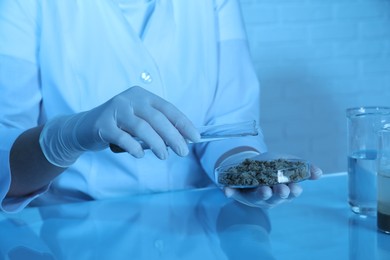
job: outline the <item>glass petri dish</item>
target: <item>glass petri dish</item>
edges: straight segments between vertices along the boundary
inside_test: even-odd
[[[278,184],[296,183],[308,179],[310,176],[310,165],[307,161],[299,159],[287,159],[280,158],[276,159],[259,160],[247,159],[239,163],[221,166],[215,169],[215,178],[218,186],[222,187],[241,188],[253,188],[264,185],[271,186]]]

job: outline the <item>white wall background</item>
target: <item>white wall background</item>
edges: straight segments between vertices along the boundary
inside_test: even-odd
[[[390,0],[240,0],[253,60],[262,86],[262,109],[260,122],[270,151],[290,153],[308,159],[322,168],[325,173],[346,171],[346,125],[345,108],[350,107],[368,105],[377,105],[390,106]]]

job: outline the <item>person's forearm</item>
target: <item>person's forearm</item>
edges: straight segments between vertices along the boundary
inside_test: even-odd
[[[10,157],[11,183],[7,196],[12,197],[25,196],[45,186],[65,170],[66,168],[58,167],[48,162],[43,153],[39,144],[39,137],[42,130],[43,126],[38,126],[22,133],[16,140],[11,150]]]

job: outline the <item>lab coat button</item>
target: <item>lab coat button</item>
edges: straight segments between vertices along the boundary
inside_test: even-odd
[[[142,72],[140,76],[143,82],[149,84],[152,82],[152,78],[150,74],[146,71],[145,71],[143,72]]]

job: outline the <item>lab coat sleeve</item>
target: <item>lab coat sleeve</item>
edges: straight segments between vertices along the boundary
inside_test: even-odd
[[[219,28],[219,41],[218,80],[214,99],[208,111],[207,120],[208,124],[224,124],[242,122],[252,120],[260,121],[260,86],[251,59],[239,7],[237,1],[228,0],[221,1],[217,9],[217,13]],[[259,136],[253,137],[238,138],[224,141],[206,143],[198,146],[196,151],[199,157],[204,170],[214,179],[214,168],[216,162],[222,154],[234,148],[242,146],[249,146],[260,152],[266,152],[266,146],[264,142],[262,133],[260,128]]]
[[[35,19],[32,15],[35,7],[29,5],[37,1],[23,1],[23,5],[17,1],[5,0],[0,2],[0,36],[1,40],[0,49],[0,110],[2,114],[0,120],[0,209],[7,211],[16,211],[25,206],[42,191],[25,198],[11,198],[5,199],[5,197],[10,185],[10,176],[9,156],[12,145],[18,136],[24,131],[29,128],[37,126],[40,117],[41,95],[39,80],[39,71],[36,64],[37,46],[36,44],[37,34]]]

